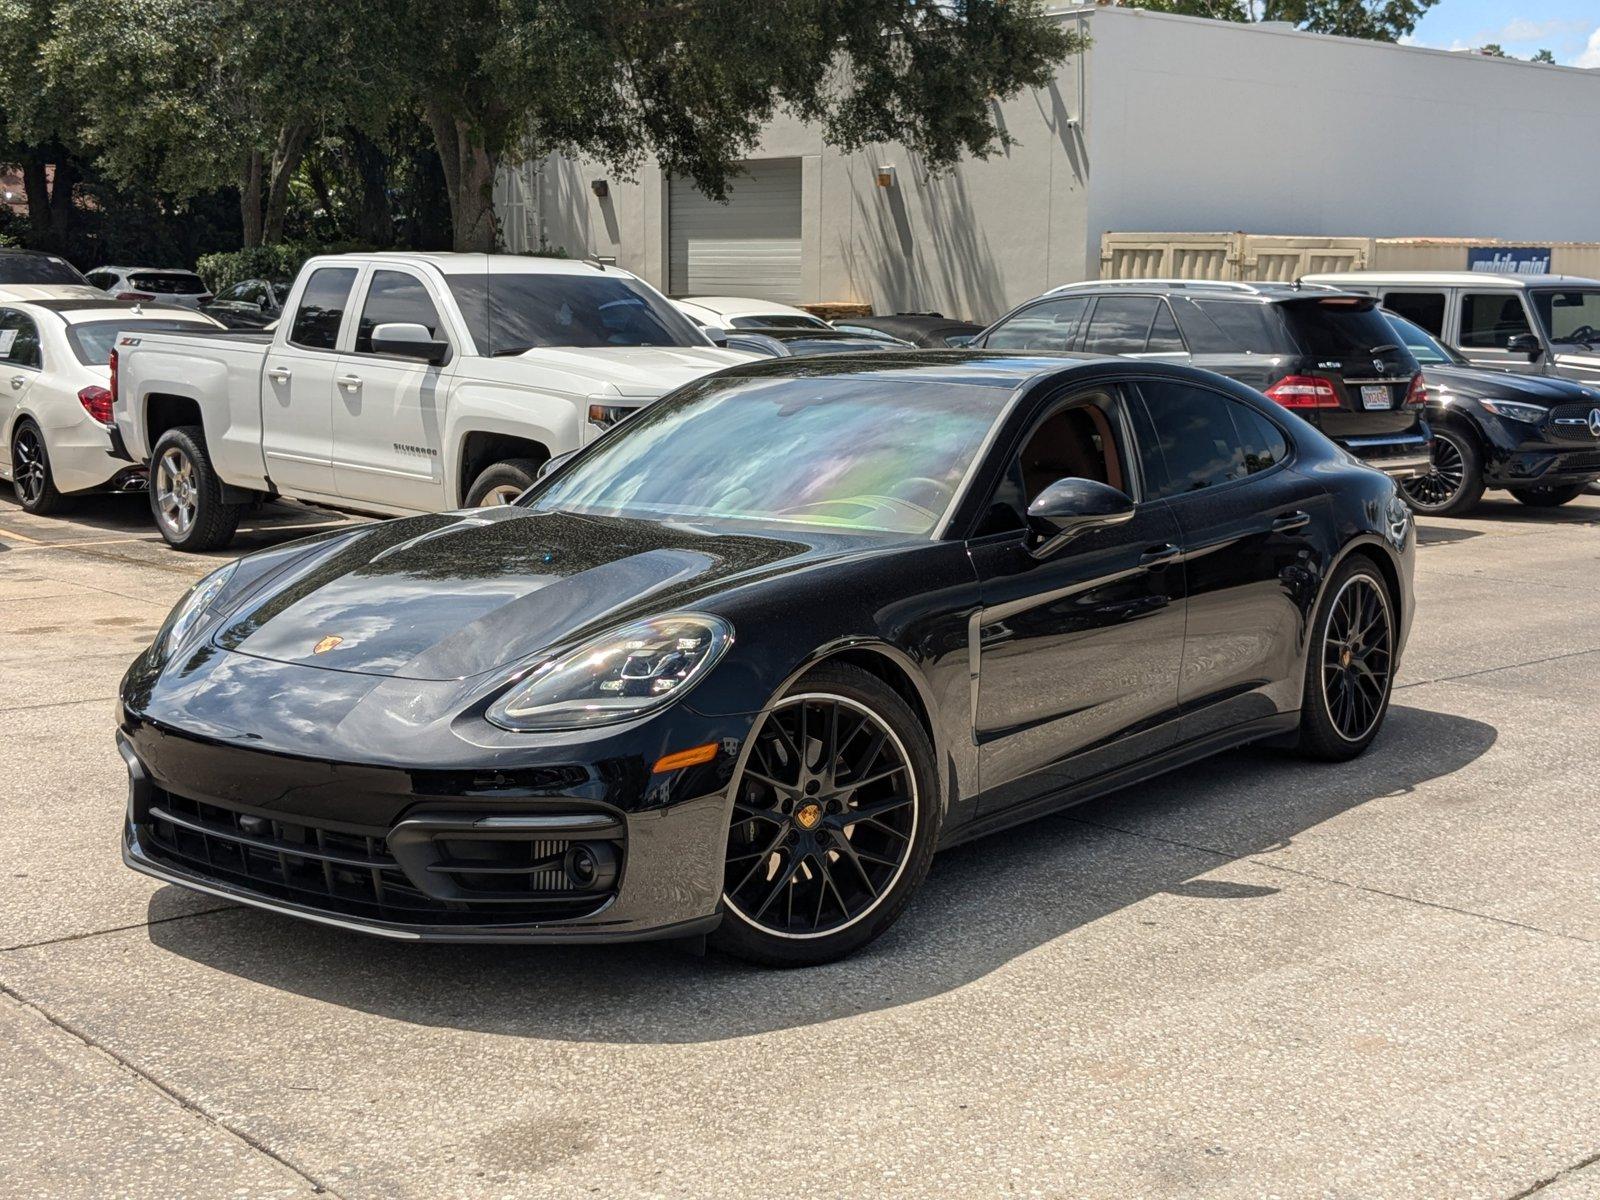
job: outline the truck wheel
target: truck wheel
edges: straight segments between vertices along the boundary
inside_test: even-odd
[[[244,506],[222,502],[222,483],[210,461],[201,427],[186,426],[170,429],[159,438],[152,453],[149,486],[151,507],[158,529],[169,544],[180,551],[199,552],[225,547],[233,538]]]
[[[1568,503],[1583,493],[1587,485],[1583,484],[1508,489],[1514,498],[1524,504],[1534,507],[1544,508],[1561,506]]]
[[[484,469],[475,479],[466,496],[466,507],[488,507],[508,504],[535,482],[543,461],[524,458],[517,458],[497,462]]]
[[[32,420],[18,422],[11,449],[13,486],[19,503],[31,515],[52,515],[71,507],[71,501],[58,490],[55,484],[43,433]]]

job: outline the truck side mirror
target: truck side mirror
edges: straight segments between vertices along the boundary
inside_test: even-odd
[[[1526,354],[1530,362],[1537,362],[1544,355],[1544,347],[1536,334],[1528,332],[1515,335],[1509,338],[1506,344],[1506,348],[1509,352]]]
[[[419,359],[434,365],[442,364],[449,355],[450,345],[448,341],[434,338],[425,326],[417,323],[395,322],[379,324],[372,331],[371,344],[374,352]]]
[[[536,475],[536,480],[543,479],[556,470],[575,455],[578,451],[574,450],[546,459],[540,466]]]

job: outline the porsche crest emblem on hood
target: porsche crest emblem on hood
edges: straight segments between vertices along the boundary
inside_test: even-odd
[[[336,635],[327,635],[319,640],[313,647],[313,654],[322,654],[333,649],[342,643],[343,637]]]

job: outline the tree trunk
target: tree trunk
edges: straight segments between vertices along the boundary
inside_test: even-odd
[[[262,242],[262,217],[261,194],[263,167],[263,155],[258,151],[251,151],[244,160],[239,187],[243,236],[243,246],[247,248],[258,247]]]
[[[395,231],[388,182],[390,160],[383,148],[358,128],[352,127],[347,131],[350,157],[361,184],[361,198],[358,216],[358,239],[376,248],[387,248],[395,243]]]
[[[457,251],[492,253],[496,247],[496,223],[493,208],[492,190],[497,165],[493,156],[468,124],[446,111],[442,105],[430,101],[424,105],[424,116],[433,132],[445,176],[453,230],[453,249]]]
[[[32,245],[39,247],[49,246],[52,229],[50,201],[49,174],[42,155],[28,154],[23,156],[21,164],[28,211]]]
[[[74,201],[74,191],[80,176],[77,164],[64,154],[58,154],[56,158],[54,175],[49,200],[50,227],[54,245],[59,249],[67,249],[76,213]]]
[[[264,244],[272,245],[282,241],[287,204],[289,183],[303,158],[310,127],[304,123],[297,123],[282,128],[272,157],[262,240]]]

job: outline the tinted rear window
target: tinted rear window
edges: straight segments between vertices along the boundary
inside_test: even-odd
[[[17,253],[0,253],[0,283],[9,285],[64,284],[87,285],[87,279],[63,259],[41,254]]]
[[[1288,324],[1303,350],[1311,356],[1337,358],[1359,355],[1370,356],[1377,347],[1394,347],[1398,340],[1388,323],[1371,301],[1342,301],[1321,300],[1286,304],[1282,306]]]
[[[158,295],[189,295],[206,293],[207,289],[198,275],[181,273],[137,273],[130,276],[130,284],[137,290]]]
[[[1192,352],[1200,354],[1210,353],[1279,355],[1292,351],[1277,309],[1271,306],[1252,302],[1178,299],[1173,307],[1180,326]]]

